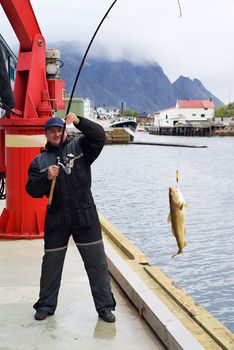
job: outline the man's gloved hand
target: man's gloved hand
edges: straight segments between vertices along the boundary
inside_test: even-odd
[[[48,169],[48,179],[51,180],[55,177],[58,176],[59,172],[59,166],[55,165],[51,165]]]
[[[77,117],[75,113],[71,112],[69,112],[67,116],[65,118],[65,123],[68,125],[73,123],[74,125],[78,125],[80,121],[79,117]]]

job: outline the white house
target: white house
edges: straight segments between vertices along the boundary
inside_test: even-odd
[[[177,100],[176,106],[164,110],[158,111],[160,112],[155,113],[154,124],[155,127],[166,127],[164,126],[172,127],[176,125],[188,123],[196,123],[211,120],[214,116],[214,103],[211,99],[209,100]]]
[[[114,119],[118,117],[120,112],[120,109],[118,107],[112,106],[107,106],[103,105],[105,106],[101,106],[96,109],[97,112],[100,117],[103,118],[105,117],[109,119]]]
[[[86,98],[84,99],[83,99],[84,115],[85,119],[86,118],[94,119],[94,105],[93,101],[89,100],[91,99]]]

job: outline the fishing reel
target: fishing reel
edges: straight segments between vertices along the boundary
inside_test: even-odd
[[[63,157],[63,162],[60,162],[60,157],[57,157],[57,165],[62,167],[66,174],[69,175],[71,174],[71,171],[74,165],[74,161],[75,157],[72,153],[68,154],[67,156]]]

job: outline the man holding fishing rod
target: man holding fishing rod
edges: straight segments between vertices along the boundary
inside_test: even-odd
[[[69,239],[71,235],[81,255],[88,276],[95,307],[100,318],[106,322],[115,322],[115,316],[111,311],[115,309],[116,303],[112,293],[107,263],[102,238],[100,224],[91,191],[91,165],[101,152],[105,142],[105,133],[102,127],[96,123],[82,117],[78,117],[71,111],[65,118],[65,122],[57,117],[50,118],[45,125],[45,134],[47,141],[44,151],[33,159],[28,171],[28,180],[26,186],[27,193],[35,198],[41,198],[45,195],[49,198],[45,222],[44,247],[44,253],[41,272],[39,300],[33,306],[36,311],[35,320],[43,320],[54,313],[56,309],[64,261]],[[66,125],[72,124],[82,132],[82,136],[71,141],[67,139]]]

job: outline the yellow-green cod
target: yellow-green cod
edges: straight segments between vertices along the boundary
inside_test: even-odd
[[[171,224],[172,232],[176,239],[178,247],[178,252],[177,252],[171,256],[173,257],[179,254],[183,253],[183,249],[187,244],[184,239],[185,233],[186,232],[185,225],[185,207],[186,209],[187,205],[185,202],[184,198],[179,188],[177,187],[169,187],[169,196],[170,212],[168,218],[168,222],[172,223]]]

